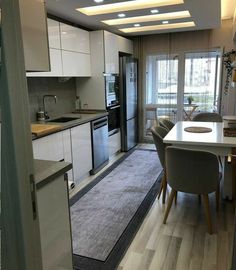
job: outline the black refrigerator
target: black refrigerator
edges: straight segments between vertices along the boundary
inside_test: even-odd
[[[119,63],[120,73],[119,71],[120,79],[120,83],[119,87],[120,93],[120,98],[121,120],[120,118],[121,126],[121,151],[128,151],[137,145],[137,140],[138,136],[137,131],[137,59],[132,57],[128,57],[124,56],[119,58]]]

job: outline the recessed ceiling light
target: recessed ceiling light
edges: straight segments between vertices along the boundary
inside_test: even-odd
[[[140,27],[140,24],[134,24],[134,27]]]
[[[149,11],[154,14],[159,12],[159,10],[157,9],[152,9],[154,10]]]
[[[77,8],[76,10],[89,16],[94,15],[106,14],[111,13],[127,11],[144,9],[153,8],[164,6],[175,5],[184,3],[184,0],[131,0],[133,1],[128,1],[115,3],[93,6],[81,8]]]
[[[93,1],[97,3],[101,3],[105,0],[95,0]]]
[[[170,22],[166,20],[161,22],[163,23],[161,24],[168,24]]]
[[[190,11],[180,11],[176,12],[166,13],[150,15],[141,16],[131,17],[120,19],[114,19],[101,21],[104,23],[108,25],[114,25],[131,24],[144,22],[159,21],[166,20],[177,19],[190,18],[191,16],[189,12]]]
[[[120,13],[119,15],[118,13],[118,17],[122,18],[126,16],[124,13]]]
[[[67,32],[66,31],[62,31],[62,34],[67,34]]]
[[[181,28],[194,27],[195,25],[196,24],[192,21],[190,22],[186,22],[170,24],[158,25],[143,26],[135,28],[134,27],[130,28],[126,28],[120,29],[119,30],[125,33],[143,32],[148,31],[162,30],[171,29],[177,29]]]

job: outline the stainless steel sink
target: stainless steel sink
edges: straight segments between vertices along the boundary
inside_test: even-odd
[[[64,123],[76,120],[80,119],[77,117],[78,118],[66,117],[61,117],[59,118],[54,119],[46,121],[49,122],[53,122],[60,123]]]

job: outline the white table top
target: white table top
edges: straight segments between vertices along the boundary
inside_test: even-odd
[[[176,124],[171,130],[165,137],[164,139],[164,143],[172,144],[185,145],[199,145],[223,147],[236,147],[236,137],[224,137],[223,134],[223,123],[211,122],[205,122],[185,121],[181,121],[176,123]],[[191,127],[189,126],[194,126],[207,127],[212,129],[212,132],[204,133],[192,133],[184,131],[185,126],[186,127]]]

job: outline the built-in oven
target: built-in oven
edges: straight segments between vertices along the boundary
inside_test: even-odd
[[[105,82],[106,100],[106,106],[107,108],[119,104],[119,78],[117,74],[104,74],[105,78]]]
[[[109,107],[107,108],[108,114],[108,130],[109,136],[110,136],[118,132],[120,128],[120,105],[116,105],[116,106]]]

